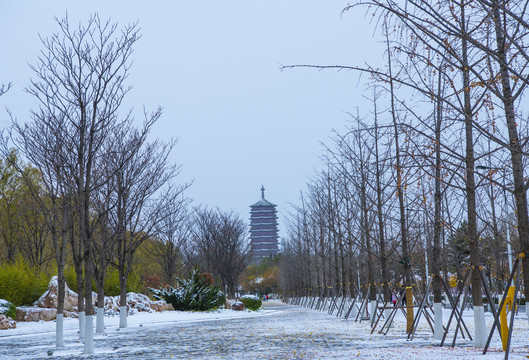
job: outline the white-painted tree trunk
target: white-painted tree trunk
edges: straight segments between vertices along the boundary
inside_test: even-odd
[[[376,301],[371,301],[369,302],[370,316],[370,320],[372,325],[374,324],[376,316]]]
[[[122,328],[126,328],[127,326],[127,307],[125,306],[121,306],[120,309],[120,320],[119,327]]]
[[[85,336],[85,313],[86,312],[83,311],[79,312],[79,338],[80,340],[84,340]]]
[[[484,348],[486,343],[487,337],[487,333],[484,312],[484,306],[474,306],[474,314],[475,336],[475,348]]]
[[[442,340],[443,334],[444,336],[443,325],[443,308],[442,303],[434,303],[434,339],[437,340]]]
[[[83,354],[93,354],[94,352],[94,335],[93,320],[94,316],[92,315],[89,315],[85,316],[85,337]]]
[[[333,315],[334,313],[334,312],[338,312],[339,311],[340,305],[342,302],[342,297],[338,297],[335,303],[335,305],[333,311]]]
[[[62,314],[57,314],[56,321],[56,346],[57,348],[64,347],[64,315]]]
[[[384,312],[385,318],[387,322],[388,326],[388,328],[392,328],[393,326],[393,318],[390,318],[392,313],[392,309],[385,309]],[[390,320],[389,321],[387,320],[390,319]]]
[[[355,298],[355,299],[351,314],[352,319],[356,319],[358,312],[357,305],[360,300],[361,303],[361,299],[359,297]]]
[[[96,334],[103,334],[104,332],[104,308],[97,308],[96,316]]]

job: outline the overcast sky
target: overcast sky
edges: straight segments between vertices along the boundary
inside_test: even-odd
[[[318,71],[309,69],[279,70],[281,65],[297,64],[358,65],[377,62],[382,57],[381,46],[373,40],[374,25],[365,20],[363,9],[340,14],[348,2],[342,0],[196,1],[2,1],[0,8],[0,46],[0,83],[13,82],[13,88],[0,99],[0,126],[5,127],[8,122],[7,107],[21,120],[26,119],[35,100],[23,92],[32,75],[27,64],[34,63],[41,46],[38,35],[45,37],[59,31],[53,17],[64,17],[67,11],[71,23],[86,22],[90,14],[97,11],[102,19],[110,18],[121,25],[138,20],[143,39],[136,43],[129,85],[133,86],[122,112],[133,106],[138,118],[142,116],[142,106],[153,110],[159,105],[164,108],[164,114],[153,132],[152,137],[180,139],[171,159],[183,165],[182,180],[195,180],[187,194],[198,204],[235,210],[245,219],[249,219],[249,206],[260,199],[260,185],[266,186],[266,199],[278,205],[281,236],[285,236],[283,218],[291,203],[298,203],[299,193],[321,164],[319,158],[322,153],[320,142],[329,138],[332,129],[341,129],[363,99],[364,81],[352,72]]]

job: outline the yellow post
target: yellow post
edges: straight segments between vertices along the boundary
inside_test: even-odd
[[[411,333],[414,320],[413,299],[412,287],[406,287],[406,292],[407,320],[407,333]]]
[[[507,342],[508,331],[507,318],[506,305],[508,304],[504,304],[500,311],[500,320],[501,336],[503,349],[504,351],[506,350]]]
[[[515,288],[514,286],[510,286],[508,292],[506,300],[506,302],[509,306],[509,311],[512,311],[513,309],[513,303]]]
[[[508,331],[509,331],[507,323],[507,305],[510,311],[513,311],[513,303],[515,287],[511,286],[508,291],[508,293],[504,305],[500,310],[500,322],[501,334],[503,350],[506,351],[507,343]]]

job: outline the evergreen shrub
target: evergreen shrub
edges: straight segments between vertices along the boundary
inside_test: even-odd
[[[4,314],[7,317],[9,317],[14,320],[16,319],[16,306],[12,303],[6,300],[2,299],[0,299],[0,314]]]
[[[261,299],[254,295],[244,295],[239,299],[244,305],[246,309],[254,311],[259,309],[261,307],[262,303]]]
[[[199,269],[195,269],[189,279],[181,279],[177,278],[177,288],[169,287],[158,289],[149,288],[155,298],[162,299],[171,304],[175,310],[186,311],[205,311],[223,307],[226,301],[226,297],[222,291],[220,291],[219,286],[213,283],[212,279],[206,274],[200,273]]]

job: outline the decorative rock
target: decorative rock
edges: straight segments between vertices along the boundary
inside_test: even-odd
[[[56,319],[57,310],[52,308],[41,308],[33,306],[21,306],[17,307],[16,314],[16,321],[50,321]],[[78,317],[77,313],[70,312],[64,311],[64,317]]]
[[[58,301],[58,283],[57,276],[53,276],[45,293],[31,307],[25,306],[17,307],[16,316],[16,321],[50,321],[56,318],[57,311],[56,309]],[[174,307],[163,300],[155,301],[150,300],[145,294],[127,293],[127,304],[129,316],[137,312],[173,311]],[[64,317],[78,317],[78,299],[77,294],[66,286],[65,292]],[[104,302],[104,311],[106,315],[115,315],[119,314],[120,302],[120,296],[114,296],[112,297],[105,297]],[[94,291],[92,295],[94,306],[97,306],[97,295]]]
[[[11,329],[16,328],[16,324],[15,320],[5,316],[4,314],[0,314],[0,330]]]
[[[235,302],[231,304],[231,309],[235,311],[243,311],[244,309],[244,305],[243,303],[239,301],[235,301]]]
[[[16,321],[25,321],[25,317],[27,313],[27,308],[29,307],[22,306],[16,308]]]
[[[57,311],[56,309],[50,308],[28,307],[17,307],[17,321],[49,321],[56,319]]]
[[[225,308],[226,309],[231,309],[231,305],[232,305],[231,301],[227,300],[226,299]]]
[[[63,316],[67,318],[68,317],[74,318],[78,318],[78,313],[76,312],[63,311]]]
[[[150,303],[150,307],[157,312],[166,311],[173,311],[174,309],[172,305],[173,304],[169,304],[163,300],[155,301],[150,301],[149,299]]]
[[[35,306],[43,308],[57,308],[58,300],[58,277],[54,275],[51,279],[49,283],[48,288],[44,294],[34,303]],[[68,288],[67,284],[65,284],[65,291],[64,310],[72,312],[77,311],[78,301],[78,297],[75,292]]]
[[[47,321],[56,320],[57,310],[52,308],[46,309],[47,308],[40,310],[40,320]]]

